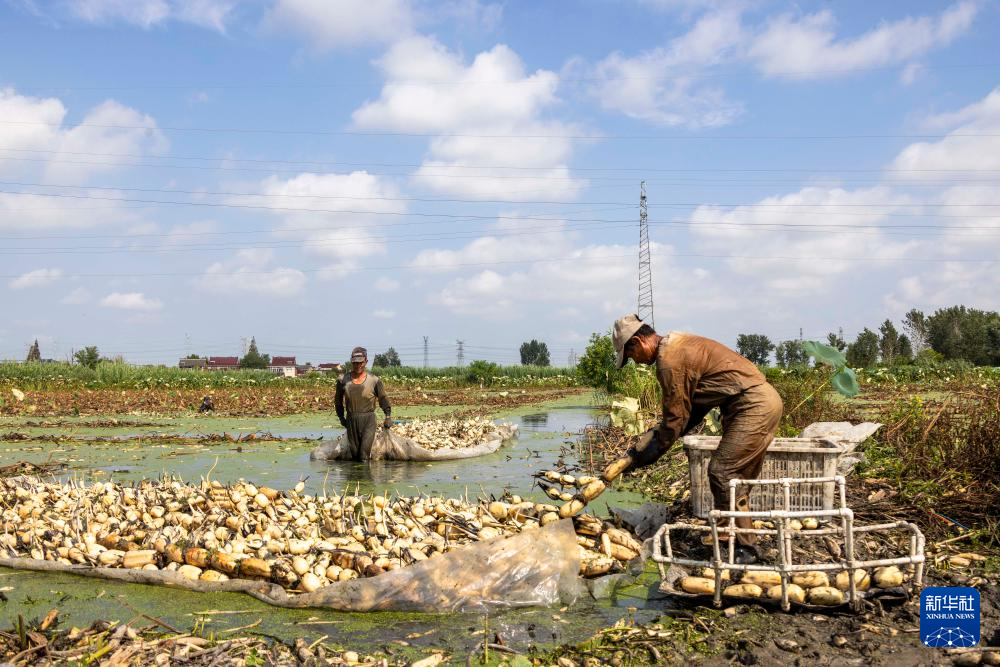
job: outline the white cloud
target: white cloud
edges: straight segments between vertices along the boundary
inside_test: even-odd
[[[396,280],[384,276],[380,276],[374,283],[374,288],[379,291],[386,292],[390,292],[398,290],[400,286],[400,282]]]
[[[174,20],[224,32],[227,20],[238,4],[238,0],[63,0],[71,14],[78,19],[95,24],[107,24],[121,22],[132,24],[147,29],[170,20]]]
[[[21,275],[9,282],[10,289],[22,289],[45,286],[56,282],[62,275],[62,271],[57,268],[44,268],[31,271]]]
[[[274,250],[265,248],[239,250],[231,260],[211,264],[195,283],[199,290],[221,294],[233,294],[246,293],[274,297],[291,297],[302,293],[307,283],[307,277],[301,270],[285,267],[268,268],[274,258]]]
[[[305,37],[317,51],[327,51],[335,49],[347,49],[364,45],[385,44],[413,33],[414,16],[411,4],[408,0],[277,0],[264,19],[264,27],[268,32],[289,33]]]
[[[519,227],[511,223],[519,223],[527,233],[523,236],[511,235],[489,235],[480,237],[458,249],[428,249],[420,251],[412,261],[410,266],[429,272],[451,272],[464,271],[467,267],[462,265],[522,261],[552,257],[569,250],[573,235],[563,232],[564,222],[556,220],[542,222],[509,220],[498,226],[500,231],[511,230],[516,231]]]
[[[162,309],[163,305],[161,301],[147,297],[142,292],[131,292],[127,293],[113,292],[104,297],[99,303],[102,307],[126,310],[145,311],[156,311]]]
[[[967,1],[955,4],[936,17],[905,18],[892,22],[887,22],[855,38],[838,39],[835,31],[836,21],[831,11],[825,10],[801,17],[786,14],[771,20],[763,31],[754,38],[748,53],[764,75],[794,79],[824,78],[841,75],[851,70],[887,66],[905,62],[951,42],[970,28],[978,10],[977,3]]]
[[[60,303],[68,305],[81,305],[89,303],[92,298],[90,291],[81,287],[77,287],[59,301]]]
[[[120,164],[139,160],[144,153],[165,150],[166,140],[151,117],[111,100],[106,101],[89,111],[77,126],[64,125],[67,108],[57,98],[39,98],[18,94],[13,88],[2,88],[0,92],[0,117],[13,122],[0,125],[0,147],[14,155],[33,159],[0,161],[0,176],[7,180],[75,185],[84,184],[90,176],[118,169]],[[125,195],[103,189],[92,194],[104,198],[98,201],[31,194],[0,194],[0,229],[79,228],[136,221],[139,215],[107,199]],[[112,164],[101,164],[101,159],[85,160],[96,164],[81,164],[79,153],[96,153],[117,152],[137,156],[132,158],[115,158]],[[87,197],[90,192],[73,189],[72,194]],[[40,192],[65,193],[40,187]],[[127,127],[100,127],[96,126],[131,126]]]
[[[541,69],[529,75],[517,53],[502,44],[478,54],[470,64],[432,38],[420,36],[398,42],[376,63],[387,77],[379,99],[365,103],[352,114],[355,125],[361,128],[437,135],[430,143],[428,155],[415,175],[416,182],[440,192],[482,198],[510,196],[512,192],[529,196],[543,189],[549,198],[569,199],[575,196],[584,184],[570,175],[566,164],[572,152],[572,143],[566,136],[583,132],[570,124],[544,119],[545,111],[557,105],[558,74]],[[530,174],[502,167],[532,167]]]
[[[395,311],[391,310],[382,309],[378,309],[373,312],[373,317],[380,319],[393,319],[395,316]]]
[[[705,82],[702,75],[712,67],[729,62],[738,54],[746,36],[739,12],[731,9],[706,14],[698,20],[689,32],[673,40],[665,47],[656,48],[630,58],[619,52],[613,53],[594,66],[588,77],[598,80],[589,86],[589,93],[605,110],[621,112],[627,116],[660,124],[695,128],[721,126],[732,122],[743,113],[743,105],[729,99],[720,87]]]
[[[808,187],[793,193],[765,198],[751,205],[732,207],[700,206],[690,216],[692,234],[701,239],[700,247],[707,253],[734,256],[725,262],[735,274],[755,278],[768,290],[797,295],[813,294],[829,290],[837,276],[847,274],[858,265],[852,258],[869,257],[890,260],[901,258],[914,247],[914,242],[886,234],[871,225],[891,225],[893,214],[922,213],[924,209],[919,201],[885,187],[878,187],[848,191],[840,188]]]
[[[906,147],[894,160],[891,169],[900,170],[899,178],[940,180],[947,172],[967,170],[971,173],[1000,170],[1000,122],[1000,87],[992,91],[983,99],[956,111],[932,116],[925,121],[926,127],[951,130],[944,139],[931,142],[917,142]]]
[[[395,186],[381,178],[362,170],[346,174],[326,173],[303,173],[288,179],[270,177],[257,184],[256,190],[267,197],[268,206],[283,209],[274,213],[282,222],[274,231],[279,238],[300,241],[303,253],[331,262],[318,275],[323,279],[341,278],[354,270],[361,259],[386,253],[385,234],[381,225],[397,225],[406,219],[396,214],[406,212],[406,206]],[[260,204],[260,197],[233,198],[236,203]]]

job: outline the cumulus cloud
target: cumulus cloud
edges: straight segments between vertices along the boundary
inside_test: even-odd
[[[366,171],[356,171],[349,173],[303,173],[288,179],[269,177],[256,185],[256,190],[267,197],[268,205],[283,210],[273,213],[281,222],[274,232],[279,238],[299,241],[304,254],[329,262],[319,274],[320,278],[332,279],[346,276],[368,257],[384,254],[386,250],[384,225],[394,225],[405,219],[396,214],[407,211],[396,186]],[[260,197],[233,198],[234,202],[260,204]]]
[[[917,180],[926,179],[939,180],[945,172],[967,170],[971,173],[979,171],[1000,171],[1000,88],[996,88],[983,99],[956,111],[939,114],[927,118],[924,123],[929,129],[949,131],[943,140],[914,143],[905,148],[892,162],[891,169],[900,171],[899,177]]]
[[[238,0],[63,0],[72,16],[83,21],[96,24],[125,23],[135,25],[147,29],[171,20],[188,23],[225,33],[226,22],[238,4]]]
[[[318,52],[336,49],[347,49],[363,45],[385,44],[411,34],[414,28],[414,15],[411,2],[407,0],[277,0],[264,19],[264,30],[276,33],[289,33],[306,38]]]
[[[274,259],[274,252],[270,249],[248,249],[239,251],[231,260],[212,263],[195,283],[199,290],[220,294],[234,294],[245,293],[273,297],[291,297],[302,293],[307,283],[307,277],[302,271],[287,267],[269,267]]]
[[[156,311],[162,309],[163,303],[159,300],[147,297],[142,292],[131,292],[125,293],[117,292],[113,292],[104,297],[100,302],[101,307],[116,309],[139,311]]]
[[[85,184],[91,176],[109,172],[140,158],[144,153],[165,150],[167,143],[152,117],[112,100],[105,101],[89,111],[77,126],[64,123],[68,111],[59,99],[21,95],[11,88],[0,89],[0,117],[13,122],[0,125],[0,148],[17,155],[41,159],[3,161],[0,165],[0,176],[6,179],[69,185]],[[82,228],[99,225],[134,221],[138,217],[119,204],[103,199],[97,203],[83,199],[46,196],[42,192],[61,193],[58,189],[38,188],[31,194],[0,193],[0,229],[37,229],[61,227]],[[113,159],[113,163],[80,164],[79,153],[96,153],[119,152],[137,157]],[[104,198],[120,196],[116,192],[104,190],[94,194]],[[89,192],[74,189],[72,194],[87,196]]]
[[[706,14],[697,21],[689,32],[671,41],[668,45],[650,50],[631,58],[617,51],[596,64],[588,74],[596,80],[587,91],[606,110],[620,112],[630,117],[665,125],[699,128],[727,125],[743,113],[743,105],[728,98],[724,90],[705,81],[702,75],[712,67],[732,61],[739,52],[747,36],[739,12],[732,8]]]
[[[764,75],[793,79],[815,79],[841,75],[850,70],[894,65],[922,55],[936,48],[947,45],[970,28],[978,10],[976,2],[967,1],[955,4],[936,17],[909,17],[885,23],[857,37],[837,39],[835,18],[830,9],[800,17],[784,14],[770,21],[762,32],[755,37],[749,49],[749,55]]]
[[[77,287],[59,301],[60,303],[68,305],[81,305],[89,303],[92,298],[90,291],[81,287]]]
[[[477,55],[470,64],[431,37],[417,36],[397,43],[376,63],[387,78],[378,99],[364,104],[352,114],[355,125],[361,128],[436,135],[430,143],[428,155],[414,176],[415,181],[436,191],[479,198],[502,197],[512,193],[537,192],[543,181],[547,197],[570,200],[585,183],[572,177],[566,164],[572,152],[571,140],[565,136],[582,132],[579,128],[543,117],[546,111],[557,104],[558,74],[544,69],[528,74],[518,54],[502,43]],[[512,171],[509,167],[528,167],[532,172]]]
[[[31,271],[21,275],[9,282],[9,288],[17,290],[49,285],[60,279],[62,275],[62,271],[57,268],[44,268]]]

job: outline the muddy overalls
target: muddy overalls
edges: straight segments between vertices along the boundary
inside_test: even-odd
[[[351,451],[352,459],[358,461],[369,459],[377,428],[377,422],[375,413],[376,403],[389,418],[391,412],[391,405],[385,391],[381,379],[369,372],[361,383],[355,383],[349,371],[339,379],[336,386],[335,407],[339,418],[346,421],[346,433]]]
[[[781,420],[783,407],[781,398],[753,363],[717,341],[682,332],[671,332],[661,339],[656,358],[656,373],[662,392],[662,422],[654,429],[653,440],[645,455],[647,465],[667,452],[678,438],[700,424],[711,408],[720,407],[723,434],[719,446],[711,457],[708,474],[715,509],[729,510],[729,483],[731,479],[755,479],[759,477],[767,448],[773,439]],[[749,511],[748,487],[740,487],[736,500],[737,511]],[[755,543],[755,534],[740,534],[737,541],[747,545]],[[752,528],[750,518],[742,518],[735,521],[740,528]]]

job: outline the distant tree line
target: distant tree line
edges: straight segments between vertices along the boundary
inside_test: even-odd
[[[1000,366],[1000,312],[980,310],[959,305],[941,309],[928,316],[918,309],[913,309],[904,316],[901,333],[889,318],[874,331],[865,327],[852,343],[846,343],[842,330],[827,335],[827,343],[846,354],[849,365],[856,368],[942,361],[961,361],[980,366]],[[772,354],[778,367],[788,368],[807,364],[809,359],[803,348],[803,340],[785,340],[776,344],[763,334],[739,334],[736,343],[737,351],[757,365],[768,365]]]

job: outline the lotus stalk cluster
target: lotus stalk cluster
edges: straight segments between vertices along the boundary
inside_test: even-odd
[[[560,519],[559,508],[507,495],[502,501],[351,493],[314,496],[306,493],[303,481],[287,492],[242,481],[226,484],[214,480],[191,484],[174,479],[148,480],[125,485],[109,482],[88,484],[51,482],[32,477],[0,479],[0,554],[13,558],[26,558],[92,566],[174,571],[190,580],[219,581],[236,578],[272,581],[291,591],[311,592],[334,582],[377,576],[477,542],[537,529]],[[595,576],[618,570],[641,553],[641,546],[632,535],[589,514],[574,517],[583,576]]]

